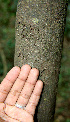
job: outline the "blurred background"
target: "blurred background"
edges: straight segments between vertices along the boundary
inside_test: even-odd
[[[17,4],[18,0],[0,0],[0,82],[1,82],[7,73],[14,65],[14,60],[15,44],[15,24],[16,16]],[[61,71],[59,77],[59,81],[58,90],[56,106],[55,114],[55,118],[54,122],[70,122],[70,81],[69,83],[70,79],[70,0],[69,0],[68,5],[67,11],[66,24],[64,36],[63,49],[62,56],[61,67]]]

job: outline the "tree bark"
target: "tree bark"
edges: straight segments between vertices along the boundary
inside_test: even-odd
[[[65,26],[66,14],[68,2],[67,0],[19,0],[18,3],[16,15],[16,25],[15,23],[16,39],[15,52],[14,65],[16,65],[20,67],[25,64],[29,64],[32,68],[34,67],[38,69],[40,72],[39,79],[41,79],[44,83],[43,93],[42,93],[40,101],[36,110],[35,118],[36,122],[53,122],[55,109],[56,99],[57,89],[59,77],[61,60],[62,46],[63,48],[64,32]]]

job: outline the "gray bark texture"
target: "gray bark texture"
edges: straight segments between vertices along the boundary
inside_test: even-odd
[[[40,101],[37,107],[35,117],[35,121],[42,122],[53,122],[55,109],[56,99],[57,89],[59,77],[61,60],[62,47],[64,38],[64,32],[65,26],[66,14],[68,2],[67,0],[19,0],[18,2],[16,15],[15,34],[16,40],[15,51],[14,66],[16,66],[16,65],[20,67],[25,64],[29,64],[32,68],[37,68],[40,72],[39,79],[43,81],[44,82],[44,86]]]

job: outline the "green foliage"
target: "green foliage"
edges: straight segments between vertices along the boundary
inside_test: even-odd
[[[70,122],[70,119],[67,119],[66,122]]]
[[[3,51],[4,49],[4,54],[5,54],[8,67],[8,71],[11,69],[14,64],[14,57],[15,43],[15,19],[16,15],[17,5],[18,0],[0,0],[0,42],[2,46]],[[3,66],[1,58],[1,54],[0,57],[0,75],[4,74],[3,73]]]
[[[10,19],[10,17],[15,15],[16,13],[17,4],[17,0],[9,0],[11,1],[7,0],[0,0],[0,16],[1,14],[0,21],[1,23],[7,26],[8,23]]]
[[[69,2],[67,10],[67,14],[66,23],[65,31],[65,35],[70,39],[70,2]]]

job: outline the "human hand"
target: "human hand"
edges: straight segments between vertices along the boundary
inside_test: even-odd
[[[21,70],[20,68],[16,66],[11,69],[7,74],[5,78],[3,80],[0,85],[0,117],[6,121],[9,122],[33,122],[33,117],[35,113],[35,110],[39,100],[42,90],[43,86],[43,82],[41,80],[37,80],[39,75],[39,73],[38,69],[34,68],[30,69],[32,68],[27,64],[21,67]],[[22,110],[22,106],[24,106],[23,108]],[[17,105],[16,103],[17,101]],[[18,106],[19,105],[21,106]]]

